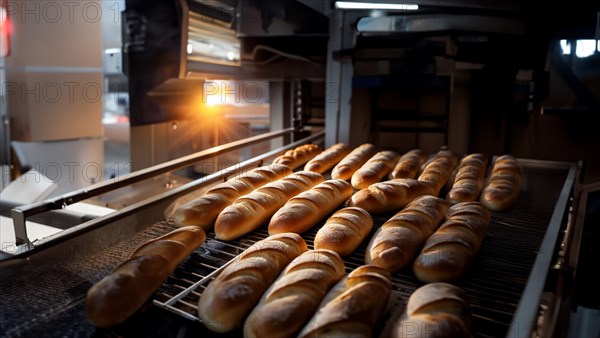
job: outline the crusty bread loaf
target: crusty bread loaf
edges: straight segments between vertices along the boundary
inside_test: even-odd
[[[336,209],[352,195],[352,188],[349,182],[339,179],[325,181],[319,184],[310,189],[299,194],[292,198],[274,214],[270,221],[268,228],[269,234],[273,234],[287,232],[292,232],[300,234],[308,230]]]
[[[204,242],[206,237],[203,229],[195,226],[187,226],[175,230],[153,240],[146,242],[134,251],[126,261],[121,264],[108,275],[92,286],[87,293],[85,307],[85,315],[90,322],[98,327],[110,327],[122,323],[144,305],[144,304],[176,268],[183,261],[197,248]]]
[[[466,155],[460,162],[451,188],[447,195],[446,199],[453,203],[474,201],[478,200],[484,185],[485,175],[488,162],[488,158],[485,154],[478,153]]]
[[[346,144],[342,143],[337,143],[317,155],[312,159],[308,161],[304,168],[304,170],[316,172],[322,174],[326,172],[333,167],[345,157],[350,152],[350,148]]]
[[[453,152],[447,151],[440,151],[425,164],[422,173],[419,175],[418,180],[430,183],[435,191],[434,195],[438,196],[450,178],[458,162],[458,157]]]
[[[268,222],[278,209],[284,206],[287,201],[298,194],[311,188],[324,180],[323,176],[317,173],[306,171],[300,171],[287,176],[277,181],[269,183],[246,195],[240,197],[227,207],[219,214],[215,223],[215,231],[216,237],[222,240],[231,240],[241,236],[251,231]]]
[[[409,151],[400,157],[400,159],[390,174],[388,178],[390,179],[403,178],[416,178],[422,165],[427,159],[427,154],[420,149],[414,149]]]
[[[302,338],[331,337],[371,337],[375,328],[378,324],[385,309],[391,293],[391,278],[390,273],[378,267],[366,265],[358,267],[334,286],[327,294],[319,306],[318,310],[304,327],[298,337]]]
[[[288,233],[271,236],[255,243],[235,258],[206,288],[201,295],[198,305],[198,315],[200,319],[207,328],[215,332],[229,332],[242,325],[247,316],[258,302],[263,294],[288,264],[294,259],[307,250],[306,242],[297,234]]]
[[[338,254],[329,250],[313,250],[305,252],[289,264],[278,278],[264,294],[244,323],[244,337],[251,338],[265,337],[276,338],[295,337],[317,309],[329,289],[345,275],[344,262]]]
[[[426,241],[419,255],[413,263],[413,270],[417,278],[424,282],[453,282],[459,280],[469,269],[475,258],[487,231],[491,217],[485,206],[478,202],[463,202],[454,205],[448,209],[444,223]]]
[[[373,156],[352,175],[351,182],[353,187],[357,189],[363,189],[374,183],[379,182],[391,172],[400,157],[396,152],[387,150],[389,151],[380,151]]]
[[[314,246],[318,249],[327,249],[335,251],[342,256],[346,256],[355,251],[358,247],[366,238],[370,232],[373,226],[373,221],[371,216],[366,210],[356,207],[346,207],[334,213],[318,231],[314,239]]]
[[[333,179],[337,179],[350,180],[353,174],[370,158],[377,152],[376,148],[374,145],[367,143],[361,145],[353,150],[336,165],[332,170],[331,176]]]
[[[422,165],[419,171],[419,175],[423,172],[426,167],[434,160],[440,157],[446,157],[451,159],[455,159],[457,164],[458,162],[458,156],[454,151],[448,150],[439,150],[439,151],[433,154],[429,155],[427,159]]]
[[[446,200],[432,196],[423,196],[416,199],[382,225],[373,236],[367,247],[365,254],[365,263],[381,267],[391,272],[396,272],[410,265],[429,236],[436,230],[443,218],[450,204]]]
[[[349,205],[359,207],[364,209],[371,213],[382,213],[400,210],[416,198],[423,195],[432,195],[435,193],[434,188],[431,184],[413,179],[394,179],[392,180],[375,183],[364,189],[359,190],[351,198]]]
[[[402,316],[395,324],[393,332],[394,337],[403,338],[415,337],[426,338],[456,338],[471,337],[471,331],[470,327],[471,317],[471,307],[466,292],[461,288],[445,282],[427,284],[417,289],[410,297]]]
[[[174,215],[174,224],[177,226],[196,225],[201,227],[205,230],[212,228],[217,217],[220,212],[237,198],[248,193],[261,186],[279,179],[292,173],[291,169],[284,165],[276,164],[267,166],[259,167],[235,176],[230,179],[211,188],[205,194],[198,198],[190,201],[175,210]]]
[[[280,164],[288,166],[292,170],[302,165],[322,152],[322,148],[320,146],[313,144],[306,144],[287,151],[283,154],[275,158],[273,161],[274,164]]]
[[[517,200],[519,195],[522,179],[522,171],[516,159],[510,155],[504,155],[499,157],[495,160],[487,183],[481,194],[480,201],[489,209],[493,211],[502,211],[507,209],[513,205]]]

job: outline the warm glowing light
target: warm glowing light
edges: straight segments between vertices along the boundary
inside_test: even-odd
[[[221,104],[223,104],[220,93],[219,94],[215,94],[205,95],[204,102],[205,100],[205,105],[209,106],[213,106]]]
[[[419,6],[417,4],[385,3],[361,2],[336,1],[335,7],[341,9],[370,9],[393,10],[418,10]]]

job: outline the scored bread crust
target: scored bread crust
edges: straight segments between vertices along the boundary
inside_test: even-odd
[[[344,158],[350,152],[350,148],[346,144],[342,143],[337,143],[317,155],[306,163],[304,170],[316,172],[322,174],[326,172],[334,166]]]
[[[305,252],[289,264],[277,279],[263,295],[244,323],[244,337],[269,337],[274,338],[295,337],[316,310],[328,290],[344,276],[344,262],[338,254],[330,250],[312,250]]]
[[[344,202],[352,195],[352,186],[347,182],[340,179],[336,179],[323,182],[293,197],[273,215],[268,226],[269,234],[287,232],[302,233],[308,230],[332,212]]]
[[[286,204],[287,201],[298,194],[311,188],[324,180],[323,176],[317,173],[306,171],[300,171],[287,176],[277,181],[269,183],[246,195],[240,197],[222,211],[216,219],[214,228],[216,237],[222,240],[232,240],[250,232],[255,229],[268,222],[275,212]]]
[[[484,204],[489,210],[496,211],[503,211],[511,207],[518,199],[522,181],[522,170],[516,159],[510,155],[504,155],[499,157],[495,160],[487,183],[481,194],[480,202]]]
[[[357,189],[363,189],[374,183],[379,182],[390,173],[396,164],[400,157],[396,152],[388,150],[386,151],[381,151],[375,154],[352,175],[351,182],[353,187]]]
[[[318,309],[299,334],[298,338],[319,337],[329,336],[334,337],[369,337],[373,335],[373,331],[379,322],[388,302],[391,291],[391,276],[389,272],[376,266],[364,265],[357,268],[340,281],[329,291],[320,304]]]
[[[418,254],[422,246],[430,235],[434,233],[438,227],[450,205],[448,201],[434,196],[423,196],[416,199],[405,208],[393,216],[378,229],[370,240],[365,253],[365,263],[381,267],[391,272],[396,272],[410,265]]]
[[[412,337],[433,338],[454,338],[469,337],[471,334],[470,324],[471,320],[471,306],[466,292],[461,288],[447,283],[439,282],[437,283],[430,283],[420,287],[410,296],[405,310],[399,320],[395,323],[393,331],[395,337],[404,338]]]
[[[109,274],[92,286],[87,292],[84,311],[86,318],[95,326],[104,328],[113,326],[123,322],[141,308],[144,304],[176,268],[182,262],[197,248],[205,241],[206,235],[202,228],[194,226],[188,226],[177,229],[157,238],[146,242],[139,247],[122,263]]]
[[[306,243],[298,234],[286,233],[267,237],[266,239],[256,242],[233,260],[206,288],[201,295],[198,305],[198,316],[207,328],[215,332],[229,332],[242,325],[247,316],[258,302],[263,294],[288,264],[308,249]]]
[[[424,282],[454,282],[463,277],[473,263],[488,229],[490,221],[490,214],[486,207],[478,202],[463,202],[454,205],[448,209],[444,223],[427,239],[419,255],[413,263],[413,270],[417,278]]]
[[[173,216],[174,225],[179,227],[189,225],[201,226],[205,230],[210,230],[220,212],[237,198],[250,192],[268,183],[279,179],[292,173],[292,170],[286,166],[278,164],[274,164],[257,168],[233,177],[227,181],[214,186],[201,196],[186,203],[176,209]]]
[[[355,251],[366,238],[370,232],[373,226],[373,221],[371,216],[366,210],[356,207],[346,207],[336,212],[325,222],[324,226],[319,229],[314,239],[314,244],[315,248],[326,249],[332,250],[345,257]]]

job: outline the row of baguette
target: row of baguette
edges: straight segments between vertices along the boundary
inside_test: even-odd
[[[207,230],[214,228],[217,239],[232,240],[252,231],[270,220],[269,229],[270,234],[289,231],[298,232],[295,228],[310,226],[305,224],[298,225],[299,218],[313,225],[349,198],[349,206],[360,207],[373,214],[397,211],[419,196],[426,195],[438,196],[447,189],[446,199],[452,203],[465,202],[480,200],[488,209],[496,211],[505,210],[515,203],[519,193],[522,173],[517,162],[511,155],[500,156],[496,159],[486,180],[488,157],[482,154],[470,154],[459,160],[458,156],[448,151],[441,151],[428,158],[421,150],[412,150],[401,156],[392,151],[375,152],[371,144],[363,144],[350,152],[345,144],[337,144],[323,151],[316,145],[301,146],[274,160],[273,165],[257,169],[232,178],[210,189],[202,196],[186,203],[175,210],[173,217],[175,226],[195,225]],[[330,181],[325,182],[321,174],[332,168]],[[292,170],[305,163],[304,170],[292,174]],[[380,181],[389,174],[392,179]]]
[[[478,203],[460,203],[451,208],[451,203],[458,203],[460,199],[452,199],[449,189],[447,200],[436,197],[454,176],[453,185],[468,192],[472,184],[459,184],[459,182],[479,181],[483,175],[474,175],[475,169],[463,169],[474,163],[481,167],[484,174],[487,161],[475,156],[467,156],[460,161],[450,152],[441,152],[427,159],[418,151],[412,151],[400,157],[387,152],[375,153],[371,145],[363,145],[350,152],[344,144],[338,144],[324,151],[314,145],[308,145],[292,150],[274,161],[273,165],[256,169],[216,186],[201,197],[176,211],[175,222],[180,228],[162,238],[144,244],[111,274],[90,289],[86,303],[86,315],[96,326],[105,327],[120,323],[138,309],[143,303],[187,256],[204,241],[205,235],[202,229],[208,230],[214,224],[217,237],[226,240],[236,238],[271,220],[269,227],[270,234],[288,235],[303,232],[336,209],[348,199],[351,206],[335,213],[318,232],[315,238],[315,248],[342,256],[351,253],[367,236],[372,226],[371,214],[405,208],[383,225],[372,238],[365,257],[365,268],[393,272],[406,267],[414,261],[415,274],[423,281],[456,280],[465,272],[477,251],[489,222],[489,213]],[[490,187],[495,180],[505,185],[490,195],[504,197],[504,208],[514,202],[515,197],[505,198],[507,191],[514,195],[520,181],[520,171],[511,157],[498,157],[487,181]],[[450,241],[455,243],[445,246],[455,249],[455,257],[467,257],[458,269],[450,264],[457,259],[443,259],[432,265],[432,259],[424,256],[427,248],[431,257],[445,257],[439,249]],[[380,182],[389,173],[408,176],[420,174],[418,179],[408,177]],[[480,217],[479,227],[474,229],[464,218]],[[205,291],[199,305],[199,315],[202,319],[202,299],[207,299],[213,293]],[[331,180],[325,181],[321,174],[333,168]],[[303,172],[292,173],[292,169],[307,162]],[[356,186],[363,186],[354,196],[348,179]],[[496,164],[501,164],[505,160],[512,164],[496,170]],[[253,223],[240,232],[239,225],[249,221]],[[231,231],[216,231],[228,227],[218,224],[233,224]],[[435,231],[445,215],[446,222],[439,227],[440,235]],[[250,275],[255,279],[257,268],[252,266]],[[476,200],[479,194],[471,193],[469,199]],[[239,218],[240,210],[247,213],[246,217]],[[185,237],[194,237],[195,241],[185,241]],[[423,220],[414,220],[420,213]],[[227,314],[225,319],[232,320],[231,315]],[[237,293],[225,291],[228,296]],[[507,175],[506,167],[513,171]],[[417,269],[426,271],[420,274]],[[208,317],[202,321],[210,322]]]
[[[391,273],[385,269],[374,265],[362,265],[346,275],[343,259],[336,252],[325,249],[308,250],[306,242],[296,233],[284,233],[271,236],[255,243],[234,259],[203,292],[198,303],[198,315],[206,327],[215,332],[224,333],[242,328],[244,337],[371,337],[382,322],[382,316],[391,296]],[[422,286],[411,295],[401,317],[393,323],[392,337],[466,337],[470,335],[470,303],[464,290],[449,283],[435,282]],[[175,257],[169,264],[163,256],[146,252],[152,245],[145,244],[136,251],[129,262],[137,262],[122,265],[112,274],[118,277],[117,282],[104,279],[89,290],[85,306],[86,316],[97,327],[111,327],[127,319],[133,303],[143,303],[159,285],[147,285],[146,280],[154,280],[162,270],[162,264],[177,265]],[[176,230],[151,242],[169,246],[186,241],[184,233],[199,230],[189,227]],[[132,292],[124,293],[120,290],[125,284]],[[140,287],[146,292],[143,296]]]
[[[374,265],[362,265],[346,275],[344,263],[341,257],[333,251],[325,249],[307,250],[305,241],[295,233],[285,233],[271,236],[257,243],[245,251],[214,280],[205,288],[198,305],[198,316],[211,331],[223,333],[242,328],[244,337],[271,337],[276,338],[297,337],[372,337],[380,324],[391,294],[391,275],[389,271]],[[402,316],[393,325],[392,337],[400,337],[468,337],[470,333],[470,307],[467,295],[461,288],[448,283],[438,282],[425,285],[413,293]]]

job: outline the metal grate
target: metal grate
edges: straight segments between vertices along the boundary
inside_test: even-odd
[[[524,180],[522,192],[517,205],[507,212],[492,212],[492,221],[477,258],[470,271],[461,282],[456,283],[467,291],[472,305],[472,333],[474,337],[490,337],[507,336],[512,321],[551,218],[565,180],[567,170],[559,170],[536,166],[524,166]],[[156,293],[154,304],[193,321],[199,321],[197,314],[197,304],[204,288],[223,267],[245,249],[257,241],[268,237],[267,228],[263,227],[235,241],[223,242],[214,238],[214,233],[209,233],[205,244],[180,266]],[[392,274],[393,296],[378,332],[380,332],[394,314],[402,310],[412,292],[423,284],[415,278],[411,270]],[[353,253],[344,259],[348,273],[364,263],[364,254],[369,238]],[[314,237],[324,221],[302,235],[312,250]],[[378,228],[394,214],[374,215],[374,226],[369,239]],[[532,327],[534,323],[522,323],[523,327]]]

